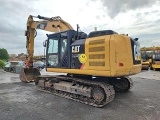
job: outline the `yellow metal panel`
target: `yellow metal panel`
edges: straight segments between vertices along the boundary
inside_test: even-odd
[[[111,72],[111,76],[118,76],[129,75],[135,73],[139,71],[141,71],[141,65],[138,65],[134,66],[133,63],[132,52],[130,40],[127,39],[130,39],[126,36],[116,35],[112,35],[110,42],[110,56]]]
[[[91,75],[96,76],[106,76],[110,77],[110,71],[100,71],[96,70],[98,71],[94,70],[86,70],[82,69],[84,70],[80,69],[68,69],[54,68],[47,68],[47,71],[50,72],[66,73],[77,74]]]
[[[160,64],[152,64],[152,68],[155,69],[159,69],[160,68]]]
[[[85,46],[85,53],[88,59],[86,63],[85,64],[85,69],[89,70],[104,71],[110,71],[109,53],[109,45],[110,35],[106,35],[108,36],[103,36],[90,38],[86,39]]]

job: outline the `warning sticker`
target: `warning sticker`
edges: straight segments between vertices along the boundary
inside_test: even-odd
[[[87,59],[87,56],[85,54],[81,54],[80,53],[79,58],[80,63],[86,63]]]

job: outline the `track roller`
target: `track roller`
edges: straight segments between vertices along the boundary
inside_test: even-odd
[[[95,102],[100,103],[105,99],[106,95],[104,89],[100,87],[93,87],[92,92],[92,96],[95,101]]]

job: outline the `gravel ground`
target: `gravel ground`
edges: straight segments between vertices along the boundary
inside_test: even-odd
[[[127,93],[116,93],[115,99],[109,104],[102,108],[97,108],[87,105],[53,95],[47,93],[41,92],[36,90],[34,83],[24,83],[20,82],[18,74],[10,73],[0,70],[0,120],[160,120],[160,82],[158,78],[159,72],[155,71],[144,71],[134,76],[131,76],[134,82],[133,88]],[[51,74],[44,71],[42,70],[42,74]]]

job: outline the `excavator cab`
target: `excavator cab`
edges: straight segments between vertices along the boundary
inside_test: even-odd
[[[72,46],[71,46],[73,42],[77,41],[81,41],[80,42],[87,37],[87,34],[83,33],[84,32],[79,32],[79,36],[77,36],[77,32],[73,30],[69,30],[67,31],[61,32],[49,35],[48,36],[46,52],[46,68],[69,68],[67,69],[71,68],[72,54]],[[77,49],[78,51],[78,48]]]

